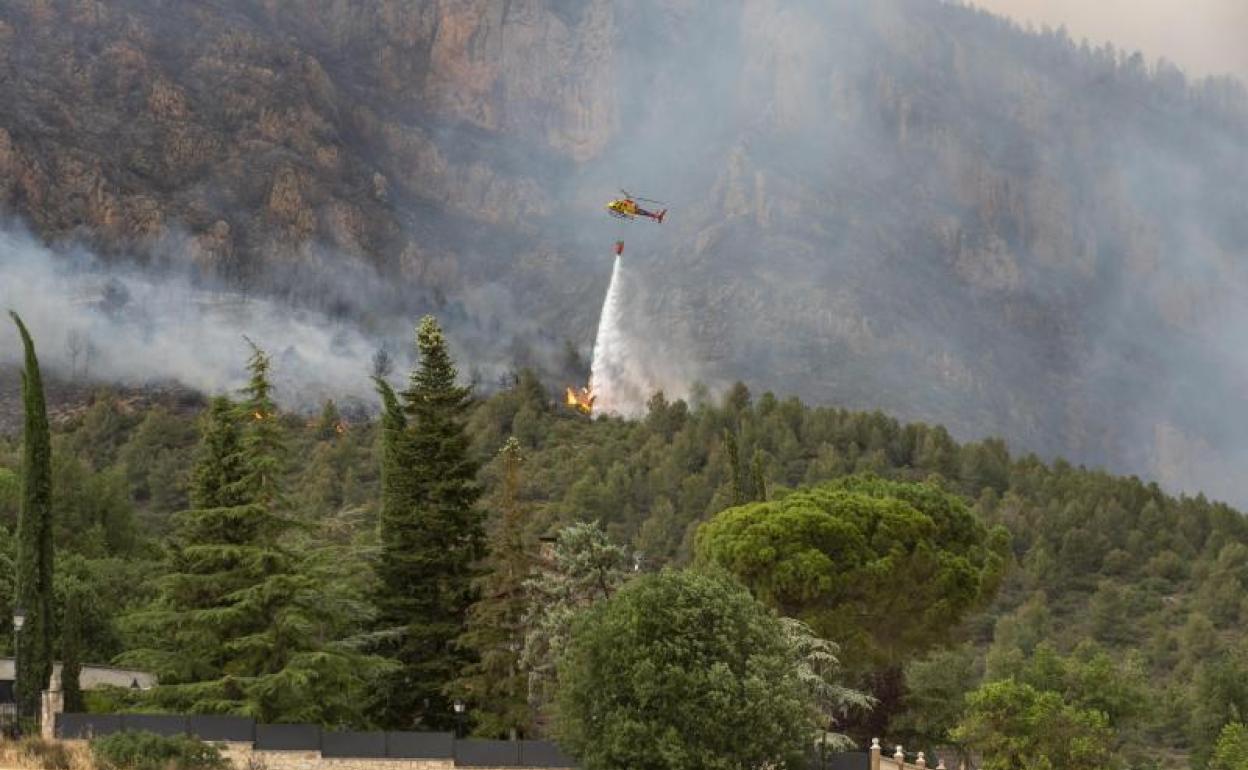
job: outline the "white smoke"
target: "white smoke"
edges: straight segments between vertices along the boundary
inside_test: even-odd
[[[606,413],[630,414],[639,411],[635,398],[628,395],[631,388],[626,341],[622,329],[622,305],[620,294],[621,257],[617,255],[614,261],[611,278],[602,308],[592,356],[590,387],[596,398],[595,407]]]
[[[637,280],[624,268],[622,258],[616,255],[609,285],[603,304],[592,355],[590,387],[595,396],[595,411],[632,418],[644,414],[650,397],[660,390],[670,397],[685,398],[698,378],[695,365],[685,352],[690,347],[683,336],[672,329],[656,329],[644,318],[646,305],[645,284]]]
[[[0,309],[19,312],[35,339],[42,365],[59,376],[139,385],[162,381],[175,381],[210,392],[227,392],[245,382],[244,366],[249,352],[244,333],[272,355],[279,399],[288,406],[306,406],[325,396],[373,398],[368,376],[375,345],[348,324],[333,321],[323,314],[299,310],[286,303],[197,287],[188,276],[166,275],[157,277],[105,266],[90,255],[60,256],[28,235],[0,231]],[[0,336],[0,363],[16,363],[21,357],[15,334]]]

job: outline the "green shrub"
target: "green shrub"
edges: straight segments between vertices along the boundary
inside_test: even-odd
[[[134,710],[141,700],[142,691],[111,685],[107,685],[82,692],[85,712],[95,714],[114,714]]]
[[[44,770],[69,770],[71,763],[70,754],[64,745],[58,742],[48,742],[37,736],[29,736],[22,739],[20,745],[21,755],[27,760],[37,765]]]
[[[105,770],[224,770],[228,764],[216,747],[187,736],[168,737],[142,731],[113,733],[91,741],[91,750],[97,764]]]

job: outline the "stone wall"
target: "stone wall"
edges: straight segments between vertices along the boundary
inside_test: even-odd
[[[913,757],[913,761],[908,761],[905,751],[901,745],[896,746],[892,756],[883,756],[883,751],[878,739],[873,739],[869,752],[869,764],[870,770],[970,770],[960,765],[955,765],[951,768],[947,767],[944,758],[936,757],[934,765],[930,765],[928,759],[923,752],[919,752]]]
[[[332,758],[322,757],[319,751],[275,751],[255,750],[253,743],[237,742],[216,743],[223,754],[237,770],[454,770],[459,766],[451,759]],[[63,740],[66,746],[75,750],[85,750],[88,742],[84,740]],[[473,766],[471,770],[519,770],[514,768]],[[557,770],[554,768],[537,768],[530,766],[521,770]]]

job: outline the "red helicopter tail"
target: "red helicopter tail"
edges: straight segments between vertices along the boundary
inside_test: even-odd
[[[659,211],[655,218],[656,218],[657,222],[661,224],[666,213],[667,213],[667,209],[662,209],[664,210]]]

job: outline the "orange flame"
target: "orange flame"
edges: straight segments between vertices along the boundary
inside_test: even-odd
[[[592,414],[594,403],[596,396],[589,387],[582,388],[566,387],[565,405],[576,409],[585,414]]]

